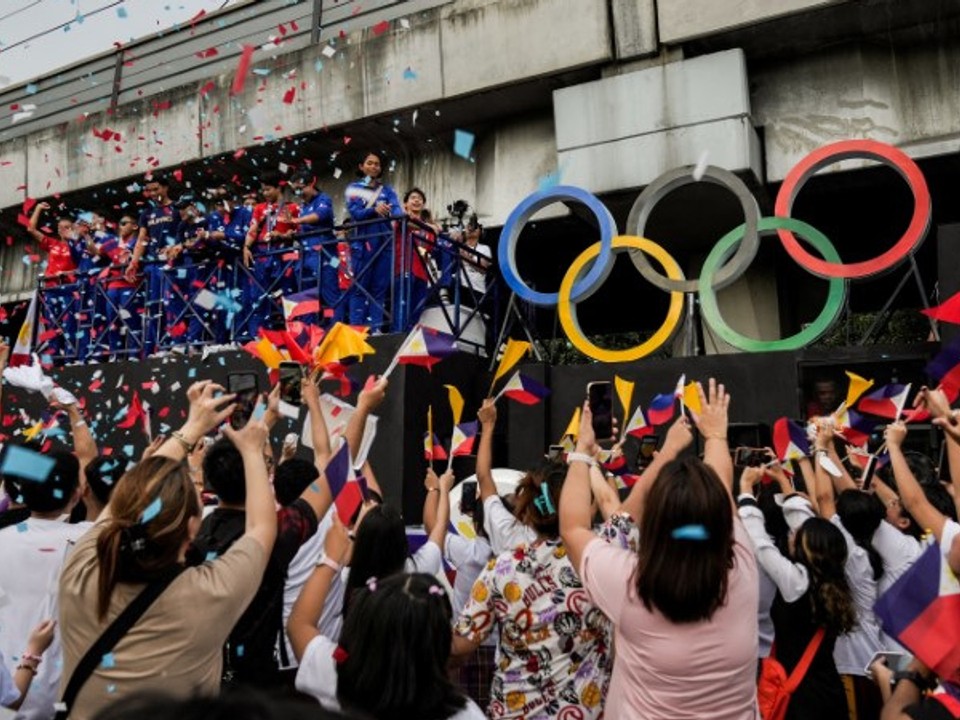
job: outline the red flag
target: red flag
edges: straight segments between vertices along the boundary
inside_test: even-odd
[[[920,310],[922,313],[938,321],[956,324],[960,324],[960,292],[952,296],[940,305],[927,309]]]

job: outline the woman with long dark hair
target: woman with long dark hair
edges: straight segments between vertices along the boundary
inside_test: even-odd
[[[153,456],[138,463],[120,479],[100,520],[79,542],[66,561],[60,580],[60,627],[64,657],[63,680],[66,688],[80,661],[111,624],[147,586],[173,576],[173,580],[95,668],[69,709],[72,720],[86,720],[107,704],[136,691],[159,688],[179,696],[219,692],[223,642],[257,590],[276,535],[276,514],[262,454],[267,435],[263,422],[251,421],[242,431],[223,430],[243,455],[246,483],[247,532],[222,557],[212,558],[199,567],[183,568],[186,550],[199,527],[201,506],[184,458],[200,439],[223,422],[234,409],[231,395],[217,396],[222,387],[203,380],[189,389],[190,408],[187,422]]]
[[[613,621],[617,655],[606,707],[607,718],[640,717],[650,720],[709,717],[730,720],[756,719],[757,615],[760,585],[750,542],[733,509],[731,489],[733,469],[726,441],[728,394],[711,379],[707,397],[700,387],[701,410],[696,423],[705,443],[704,461],[685,456],[668,462],[657,460],[636,484],[624,506],[638,519],[640,535],[636,551],[604,542],[591,532],[589,467],[597,450],[589,405],[583,407],[576,452],[569,454],[569,468],[561,504],[561,531],[572,562],[593,602]],[[686,420],[682,417],[671,429],[667,439],[673,456],[693,439]]]
[[[414,718],[421,720],[483,720],[483,714],[451,681],[446,669],[451,647],[451,605],[437,578],[423,573],[396,573],[384,578],[370,577],[355,591],[338,643],[320,633],[317,626],[328,591],[340,568],[351,563],[352,542],[342,524],[336,519],[326,538],[324,553],[295,605],[286,628],[300,664],[296,680],[297,689],[316,698],[325,708],[350,711],[375,720]]]

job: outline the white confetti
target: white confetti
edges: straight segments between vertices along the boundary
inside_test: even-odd
[[[698,182],[701,181],[708,167],[709,151],[704,151],[700,156],[692,174],[693,179]]]

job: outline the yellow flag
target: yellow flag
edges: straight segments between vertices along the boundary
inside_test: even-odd
[[[629,416],[631,401],[635,383],[632,381],[625,380],[615,375],[615,388],[617,395],[620,400],[623,410],[624,417]]]
[[[444,387],[448,389],[450,404],[453,416],[454,425],[460,424],[464,405],[464,401],[462,396],[458,389],[452,385],[444,385]]]
[[[581,408],[577,407],[574,412],[572,417],[566,429],[561,437],[561,443],[564,438],[569,437],[576,439],[578,436],[581,419]]]
[[[280,363],[284,360],[283,356],[277,348],[267,338],[263,337],[256,343],[257,354],[269,369],[275,369],[279,368]]]
[[[510,338],[507,343],[493,379],[494,384],[500,378],[510,371],[531,348],[531,343],[524,341],[518,341]]]
[[[376,351],[366,342],[367,332],[358,331],[351,326],[337,322],[327,333],[314,351],[314,362],[317,367],[324,367],[333,363],[338,363],[347,358],[359,357],[362,361],[363,355],[372,354]]]
[[[872,379],[869,380],[849,371],[844,371],[849,379],[849,384],[845,403],[847,407],[852,407],[861,396],[865,392],[874,385],[875,381]]]
[[[702,410],[696,384],[694,381],[684,386],[683,393],[684,404],[687,409],[696,414],[700,414]]]

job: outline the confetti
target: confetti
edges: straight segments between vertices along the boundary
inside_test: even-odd
[[[322,49],[321,54],[328,58],[332,58],[336,53],[336,49],[332,46],[328,44]]]
[[[693,179],[697,182],[701,181],[708,167],[709,151],[704,151],[700,156],[692,174]]]
[[[475,138],[473,134],[469,132],[457,129],[454,138],[454,153],[463,158],[469,161]]]
[[[55,460],[23,447],[8,444],[0,470],[0,475],[11,475],[41,483],[47,480],[55,465]]]
[[[148,523],[159,515],[163,506],[161,498],[157,497],[145,508],[140,518],[140,523],[144,524]]]
[[[244,45],[236,70],[230,93],[232,95],[237,95],[243,92],[253,53],[255,48],[249,45]]]
[[[115,667],[115,659],[113,653],[107,653],[102,656],[101,667],[108,669]]]

